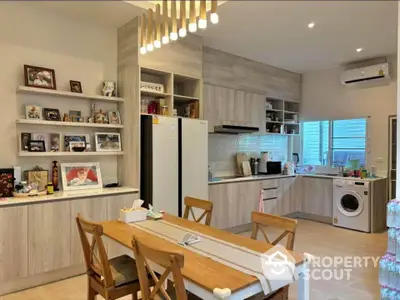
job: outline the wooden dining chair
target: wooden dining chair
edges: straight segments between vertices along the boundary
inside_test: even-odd
[[[101,295],[105,300],[114,300],[131,294],[133,300],[137,300],[137,294],[140,290],[140,288],[135,261],[127,255],[118,256],[109,260],[102,240],[103,228],[101,224],[91,222],[84,220],[79,213],[76,218],[77,225],[82,245],[88,278],[88,300],[94,300],[97,294]],[[91,236],[91,242],[88,241]]]
[[[252,212],[251,216],[252,224],[253,222],[252,229],[251,238],[257,240],[258,232],[261,231],[267,243],[274,245],[276,245],[286,237],[287,237],[285,248],[289,250],[294,250],[294,245],[295,235],[298,222],[294,219],[282,217],[275,215],[258,212]],[[287,300],[289,292],[289,286],[285,286],[264,299],[273,300]],[[266,231],[265,232],[265,227],[271,227],[284,231],[277,238],[271,241]]]
[[[189,219],[189,213],[190,211],[192,217],[195,222],[200,223],[204,217],[206,217],[204,225],[210,226],[212,214],[213,207],[213,203],[210,201],[189,197],[185,197],[184,199],[185,209],[184,213],[183,218],[188,219]],[[194,213],[193,208],[203,209],[203,212],[197,219]]]
[[[159,250],[159,246],[148,241],[146,239],[133,236],[132,243],[134,253],[136,262],[137,271],[139,278],[141,289],[141,295],[143,300],[155,299],[156,295],[161,294],[165,299],[170,300],[172,299],[165,289],[164,287],[164,283],[167,279],[170,273],[172,273],[176,298],[173,299],[183,300],[187,300],[187,296],[182,276],[181,269],[184,265],[184,257],[182,253]],[[159,278],[151,267],[148,261],[150,261],[165,268],[165,270]],[[149,279],[153,281],[154,285],[152,289],[150,289]]]

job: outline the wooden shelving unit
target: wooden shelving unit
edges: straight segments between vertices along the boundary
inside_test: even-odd
[[[119,102],[124,102],[124,99],[119,97],[108,97],[100,95],[90,95],[65,91],[53,90],[40,88],[21,86],[20,85],[17,89],[17,93],[22,93],[37,94],[55,97],[61,98],[62,97],[66,98],[65,97],[73,99],[82,100],[100,101]]]
[[[293,136],[300,134],[299,113],[299,103],[290,101],[283,100],[279,99],[267,98],[266,101],[266,117],[265,126],[267,134],[281,134]]]
[[[106,124],[92,123],[74,122],[52,121],[41,120],[27,119],[20,119],[15,122],[18,124],[34,125],[45,126],[57,126],[78,127],[97,128],[118,129],[124,128],[124,125],[116,124]]]
[[[162,84],[164,88],[164,92],[162,93],[145,91],[140,91],[141,97],[141,114],[149,114],[148,104],[156,108],[152,114],[157,115],[161,115],[161,106],[167,106],[167,116],[175,116],[174,111],[176,109],[176,117],[189,117],[200,118],[201,89],[201,79],[167,72],[163,71],[146,68],[141,68],[140,73],[141,81]]]

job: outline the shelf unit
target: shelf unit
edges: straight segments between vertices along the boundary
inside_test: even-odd
[[[74,122],[52,121],[28,119],[20,119],[15,122],[18,124],[34,125],[47,126],[57,126],[78,127],[97,128],[118,129],[124,128],[124,125],[116,124],[106,124],[92,123]]]
[[[61,98],[62,97],[66,98],[65,97],[73,99],[82,100],[98,101],[119,102],[124,102],[124,99],[119,97],[110,97],[99,95],[92,95],[63,91],[47,89],[32,87],[23,86],[19,86],[17,89],[17,93],[22,93],[37,94],[55,97]]]
[[[20,151],[19,154],[20,157],[55,157],[66,156],[64,157],[71,156],[117,156],[124,155],[124,152],[120,151],[100,152],[30,152]]]
[[[200,118],[201,90],[201,79],[183,75],[171,73],[163,71],[141,67],[140,70],[140,81],[162,84],[164,87],[164,92],[162,93],[144,91],[140,91],[141,99],[141,114],[149,114],[148,104],[154,105],[155,115],[160,115],[161,111],[160,107],[167,106],[167,116],[174,116],[174,110],[176,110],[176,117],[187,117]]]
[[[396,173],[397,166],[396,168],[397,160],[397,116],[389,116],[389,171],[388,169],[389,185],[388,184],[389,192],[388,190],[389,199],[387,200],[396,199],[396,184],[397,180]]]
[[[265,127],[267,134],[283,134],[293,136],[297,136],[300,132],[299,115],[300,110],[299,109],[300,104],[296,102],[289,101],[278,99],[271,98],[267,98],[266,101],[265,117],[266,117],[265,123]]]

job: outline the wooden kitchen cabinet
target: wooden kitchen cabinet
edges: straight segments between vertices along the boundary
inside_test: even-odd
[[[291,177],[289,178],[285,178],[279,179],[278,187],[279,193],[277,208],[279,215],[285,215],[290,214],[296,212],[300,212],[302,208],[302,189],[301,185],[302,177]]]
[[[73,265],[84,264],[84,259],[83,252],[75,218],[79,212],[86,220],[92,221],[99,222],[107,220],[107,203],[106,199],[109,197],[92,197],[94,198],[80,199],[71,201],[71,264]]]
[[[332,179],[324,178],[318,178],[308,177],[305,176],[302,178],[303,196],[302,212],[317,215],[319,216],[332,217],[333,201],[333,183]]]
[[[257,209],[258,205],[260,186],[260,181],[254,181],[250,182],[240,182],[209,185],[209,200],[213,202],[213,212],[211,226],[221,229],[225,229],[246,224],[251,223],[251,212]]]
[[[29,205],[28,210],[28,271],[29,275],[34,275],[71,266],[71,222],[72,222],[70,206],[70,201],[60,201],[49,203]]]
[[[25,204],[25,206],[8,207],[0,209],[0,283],[3,283],[28,276],[28,208]]]

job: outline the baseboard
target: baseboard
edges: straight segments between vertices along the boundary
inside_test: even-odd
[[[321,216],[313,214],[307,213],[298,212],[296,216],[296,218],[297,218],[314,221],[322,223],[324,223],[332,225],[332,217]]]
[[[77,265],[69,267],[48,272],[34,275],[27,277],[15,279],[11,281],[0,283],[0,296],[26,289],[49,283],[65,279],[71,277],[83,274],[85,273],[85,265]]]

